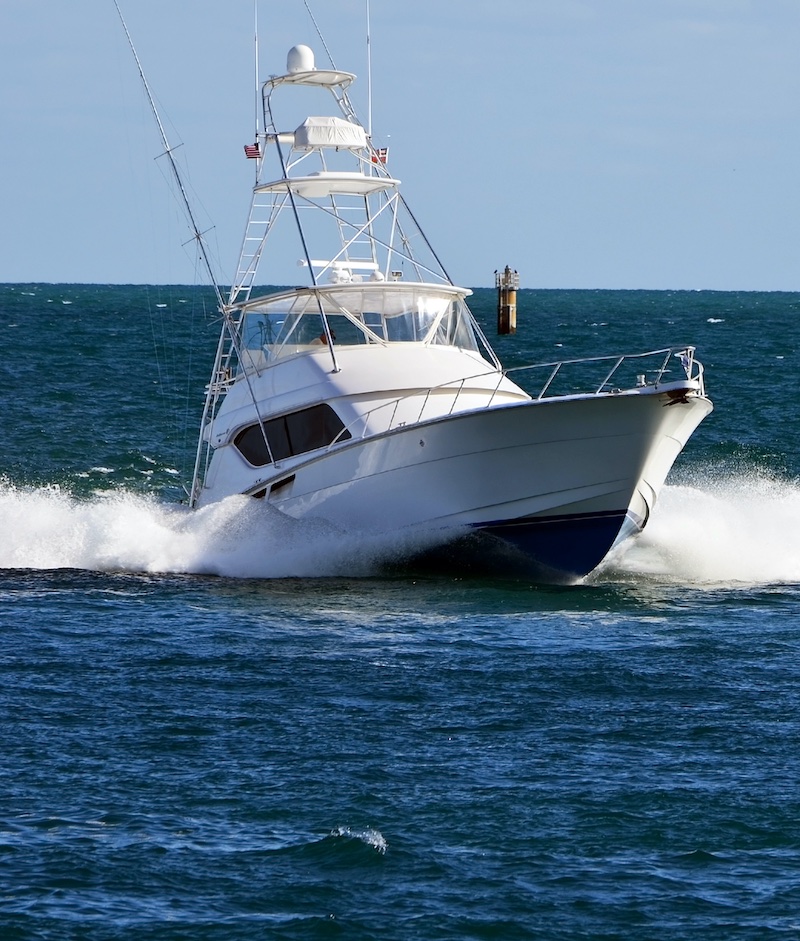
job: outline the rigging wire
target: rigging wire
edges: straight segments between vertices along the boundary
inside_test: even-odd
[[[337,70],[332,56],[323,35],[311,10],[309,5],[308,0],[302,0],[312,22],[330,63],[332,69]]]

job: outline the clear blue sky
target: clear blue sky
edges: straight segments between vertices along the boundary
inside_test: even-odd
[[[490,285],[496,268],[511,264],[527,287],[650,288],[800,290],[800,0],[493,0],[371,0],[375,142],[391,145],[391,171],[455,280],[468,286]],[[158,140],[112,0],[1,0],[0,5],[0,111],[2,150],[0,182],[0,281],[195,282],[194,251],[181,246],[189,235],[160,168]],[[253,135],[253,0],[119,0],[147,74],[187,170],[225,282],[235,266],[253,176],[241,148]],[[353,97],[365,116],[364,0],[308,0],[338,66],[360,75]],[[282,73],[288,48],[299,41],[313,46],[320,66],[325,56],[301,0],[259,0],[262,73]]]

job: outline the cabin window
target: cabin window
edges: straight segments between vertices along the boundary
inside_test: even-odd
[[[246,371],[259,370],[284,357],[321,351],[320,336],[324,333],[320,313],[327,317],[337,348],[349,347],[378,342],[399,343],[428,343],[478,351],[479,345],[471,316],[463,299],[444,289],[440,294],[432,286],[388,285],[377,282],[355,282],[319,288],[315,293],[281,297],[247,309],[241,327],[242,369]]]
[[[264,434],[258,424],[251,425],[239,432],[234,439],[234,445],[251,465],[261,466],[293,456],[329,446],[336,439],[345,440],[351,437],[338,416],[328,404],[322,404],[263,422]],[[264,438],[265,434],[269,445],[268,451]]]

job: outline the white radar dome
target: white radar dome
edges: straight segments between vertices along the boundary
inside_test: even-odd
[[[309,46],[299,44],[292,47],[289,51],[287,57],[287,73],[290,74],[311,71],[315,71],[315,59],[313,51]]]

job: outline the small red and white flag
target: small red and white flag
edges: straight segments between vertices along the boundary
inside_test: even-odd
[[[244,145],[244,149],[245,155],[248,159],[254,159],[260,157],[260,150],[258,142],[248,145]]]
[[[386,164],[388,157],[388,148],[385,147],[376,149],[372,157],[372,162]]]

